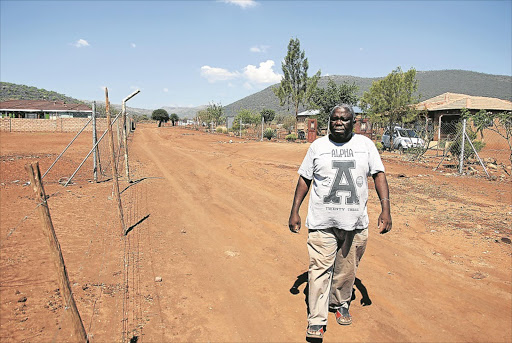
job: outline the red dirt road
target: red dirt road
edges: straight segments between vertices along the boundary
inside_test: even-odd
[[[52,218],[61,245],[78,307],[91,342],[117,342],[136,337],[139,342],[303,342],[306,325],[305,282],[301,276],[307,269],[306,228],[297,236],[288,231],[287,222],[297,177],[296,172],[309,144],[257,142],[181,129],[139,126],[129,144],[132,184],[121,179],[122,199],[129,233],[122,239],[110,182],[90,183],[88,172],[80,173],[75,184],[64,188],[55,181],[71,173],[88,151],[90,139],[81,139],[62,165],[44,179]],[[378,215],[378,202],[374,189],[370,191],[369,212],[371,223],[369,243],[357,274],[372,303],[368,306],[361,306],[361,290],[356,290],[351,310],[355,322],[349,327],[339,327],[331,313],[324,342],[508,342],[512,340],[512,296],[511,245],[505,242],[511,237],[512,210],[510,182],[493,182],[478,178],[446,176],[425,167],[403,162],[390,153],[383,156],[392,200],[393,231],[380,236],[374,224]],[[43,173],[73,135],[16,134],[2,133],[1,137],[0,306],[0,336],[2,342],[28,341],[32,342],[73,341],[71,330],[62,303],[46,242],[39,224],[34,200],[22,165],[39,159]],[[301,216],[305,222],[307,201],[302,205]]]

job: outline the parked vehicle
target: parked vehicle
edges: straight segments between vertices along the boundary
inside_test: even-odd
[[[410,148],[417,147],[423,147],[425,143],[423,139],[419,138],[414,130],[408,129],[404,129],[396,125],[393,130],[393,134],[392,138],[393,144],[393,149],[398,149],[401,151],[406,150]],[[381,141],[383,148],[391,150],[391,138],[389,133],[389,129],[387,129],[382,136]]]

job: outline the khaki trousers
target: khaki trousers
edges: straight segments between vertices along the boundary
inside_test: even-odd
[[[308,278],[309,287],[308,302],[309,307],[308,320],[309,325],[326,325],[329,308],[336,309],[342,307],[348,307],[351,299],[357,268],[365,250],[368,236],[368,228],[351,231],[346,231],[334,228],[320,230],[309,230],[307,243],[310,261],[309,265]]]

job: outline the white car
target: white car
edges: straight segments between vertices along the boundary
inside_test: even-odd
[[[402,151],[410,148],[419,147],[423,147],[425,143],[423,139],[419,138],[414,130],[408,129],[404,129],[400,127],[396,126],[393,132],[393,149],[398,149]],[[391,149],[389,130],[387,129],[382,136],[381,141],[384,149]]]

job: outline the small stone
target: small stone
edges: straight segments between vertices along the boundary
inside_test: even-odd
[[[487,167],[491,169],[496,170],[498,169],[498,166],[494,164],[490,163],[486,165],[488,166]]]
[[[486,278],[486,275],[482,274],[484,273],[477,272],[475,273],[471,276],[473,279],[477,279],[478,280]]]
[[[501,242],[508,244],[511,244],[511,239],[510,239],[506,237],[502,237],[501,240]]]
[[[155,278],[155,282],[162,282],[162,277],[158,276],[156,277]]]
[[[27,297],[24,296],[19,299],[18,298],[18,302],[26,302],[27,301]]]

